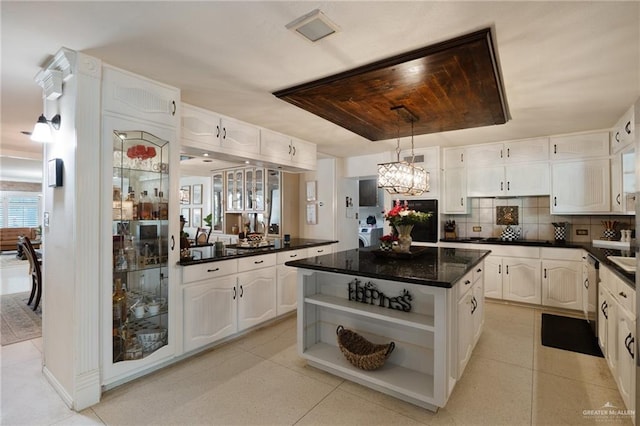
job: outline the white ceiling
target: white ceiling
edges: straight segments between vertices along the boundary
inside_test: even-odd
[[[1,1],[0,6],[1,20],[1,155],[40,158],[41,148],[19,132],[31,129],[42,109],[41,91],[32,78],[61,46],[87,53],[108,63],[181,88],[182,101],[319,144],[319,153],[340,157],[392,150],[396,141],[372,142],[274,97],[272,92],[487,27],[493,27],[511,120],[504,125],[417,136],[416,146],[448,146],[514,139],[611,127],[640,94],[640,3],[636,1],[572,2],[343,1],[199,2],[61,2]],[[313,44],[286,29],[285,24],[318,7],[341,28],[340,32]]]

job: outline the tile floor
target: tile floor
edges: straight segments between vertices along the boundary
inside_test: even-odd
[[[1,374],[0,425],[253,425],[397,425],[401,424],[498,425],[580,425],[631,424],[630,418],[596,417],[583,414],[584,410],[596,410],[609,403],[617,407],[624,406],[604,359],[545,347],[539,343],[541,310],[495,303],[487,303],[484,331],[462,378],[454,390],[446,407],[435,414],[307,366],[296,354],[295,317],[289,317],[237,340],[107,392],[100,403],[79,413],[69,410],[41,375],[41,338],[3,347],[0,352]]]

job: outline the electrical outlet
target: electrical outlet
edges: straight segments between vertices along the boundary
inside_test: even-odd
[[[482,231],[482,227],[480,226],[473,226],[473,232],[480,232]]]
[[[583,236],[587,236],[588,234],[588,229],[576,229],[576,235]]]

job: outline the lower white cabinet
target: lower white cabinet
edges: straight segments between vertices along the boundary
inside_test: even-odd
[[[278,316],[292,311],[297,308],[297,268],[284,265],[285,262],[289,261],[302,259],[307,257],[307,251],[312,249],[303,249],[299,250],[295,250],[282,252],[277,254],[277,265],[276,269],[277,277],[277,290],[276,313]]]
[[[490,255],[485,258],[484,266],[485,270],[485,278],[484,283],[485,297],[488,297],[498,299],[503,299],[502,265],[502,257]]]
[[[550,306],[569,309],[582,310],[583,276],[582,262],[567,261],[559,260],[542,260],[542,304],[546,306]]]
[[[238,324],[236,296],[236,274],[201,282],[184,288],[183,293],[184,315],[184,351],[187,352],[214,342],[236,333]]]
[[[457,379],[460,379],[469,360],[482,331],[482,326],[484,322],[484,292],[482,276],[480,274],[470,288],[459,298],[457,310],[458,320],[458,349]],[[462,279],[457,285],[459,286],[465,282],[471,280],[471,274],[467,274],[470,276]]]
[[[637,401],[635,381],[636,377],[635,373],[636,321],[636,305],[631,301],[635,300],[635,291],[605,265],[601,265],[600,272],[598,332],[598,342],[604,354],[623,400],[628,410],[636,410]]]
[[[253,271],[238,274],[237,278],[238,306],[238,332],[254,326],[276,316],[276,270],[272,267],[258,269]]]
[[[502,275],[503,299],[528,303],[541,304],[541,288],[540,284],[541,276],[539,259],[518,258],[503,258],[499,275]]]
[[[617,364],[616,362],[617,372],[616,377],[619,390],[628,410],[635,410],[636,401],[635,394],[636,386],[635,361],[634,361],[636,354],[634,353],[636,324],[635,320],[626,310],[620,309],[618,313],[617,326]]]

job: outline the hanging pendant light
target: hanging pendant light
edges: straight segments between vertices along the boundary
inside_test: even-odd
[[[415,165],[414,144],[414,123],[418,118],[410,112],[403,106],[398,106],[390,108],[398,113],[398,135],[396,151],[396,161],[387,163],[378,164],[378,187],[386,190],[391,194],[397,194],[414,196],[423,194],[425,192],[429,191],[429,173],[422,168]],[[400,160],[400,129],[399,120],[402,113],[406,116],[406,120],[411,122],[411,162],[403,161]]]

